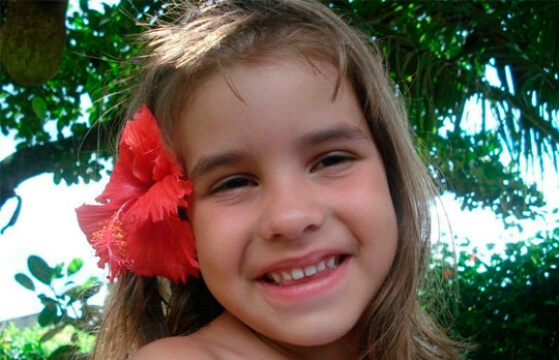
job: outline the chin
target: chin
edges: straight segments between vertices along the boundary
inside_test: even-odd
[[[303,324],[296,328],[283,330],[281,334],[277,331],[269,336],[263,334],[272,340],[289,345],[301,347],[319,347],[328,345],[339,341],[344,338],[348,338],[352,332],[353,328],[354,322],[350,322],[348,318],[341,321],[331,320],[325,320],[310,324]]]

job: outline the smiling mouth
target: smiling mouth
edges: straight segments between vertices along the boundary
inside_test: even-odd
[[[323,275],[335,269],[343,262],[345,257],[342,255],[332,255],[322,259],[315,264],[308,265],[304,267],[296,267],[288,269],[284,269],[279,271],[273,271],[266,274],[262,278],[265,282],[279,286],[293,285],[318,276]]]

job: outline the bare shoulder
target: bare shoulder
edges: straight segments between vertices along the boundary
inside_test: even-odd
[[[144,346],[130,357],[129,360],[151,360],[155,359],[162,360],[214,360],[219,359],[205,341],[201,341],[198,337],[194,335],[189,336],[179,337],[173,337],[157,340]]]
[[[235,360],[260,359],[279,359],[278,354],[275,354],[243,324],[226,312],[206,326],[187,336],[166,338],[155,341],[145,346],[133,355],[129,360]]]

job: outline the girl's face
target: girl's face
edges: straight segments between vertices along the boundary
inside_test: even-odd
[[[202,274],[210,291],[226,310],[255,331],[277,343],[294,346],[314,346],[330,344],[349,333],[382,285],[393,262],[397,245],[397,222],[382,161],[370,133],[351,84],[344,82],[333,100],[337,71],[327,62],[307,62],[291,58],[269,59],[260,62],[237,63],[203,81],[189,99],[178,133],[189,176],[195,185],[193,206],[190,213],[195,235]]]

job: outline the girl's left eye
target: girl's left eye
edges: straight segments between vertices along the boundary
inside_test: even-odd
[[[222,192],[231,191],[241,188],[249,186],[255,186],[256,182],[252,179],[248,177],[244,176],[231,176],[215,184],[210,191],[214,194]]]
[[[337,151],[338,152],[332,152],[325,155],[321,157],[317,163],[313,166],[312,171],[322,170],[321,169],[335,166],[343,164],[347,162],[355,160],[355,157],[349,153]]]

